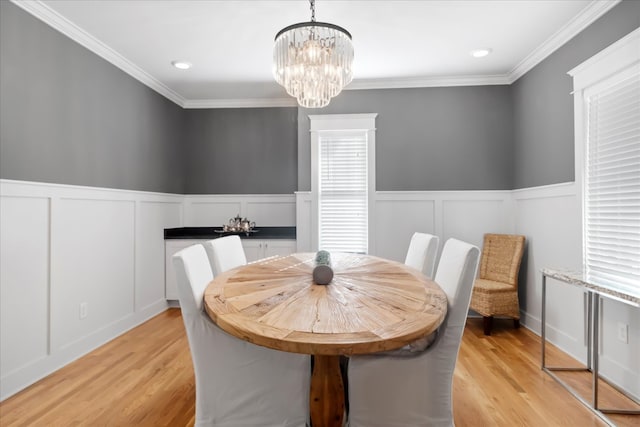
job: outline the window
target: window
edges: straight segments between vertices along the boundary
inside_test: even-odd
[[[369,228],[371,217],[374,183],[375,114],[355,114],[351,115],[333,115],[311,116],[312,172],[312,202],[314,215],[315,247],[330,251],[368,253],[372,247]]]
[[[597,90],[591,95],[586,94],[588,127],[585,172],[585,265],[589,275],[603,281],[640,286],[640,73],[636,72],[628,78],[608,87]]]
[[[581,165],[583,184],[583,260],[585,271],[591,279],[613,287],[640,290],[640,31],[636,31],[572,71],[576,90],[576,151],[581,153]]]

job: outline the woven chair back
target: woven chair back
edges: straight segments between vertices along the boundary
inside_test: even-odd
[[[517,287],[518,275],[519,269],[524,249],[525,237],[521,235],[493,234],[485,234],[480,265],[480,278],[490,280],[511,284]]]

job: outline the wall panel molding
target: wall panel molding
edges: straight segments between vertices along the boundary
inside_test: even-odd
[[[580,187],[573,182],[515,190],[512,191],[514,210],[515,232],[527,236],[527,247],[520,275],[520,297],[523,325],[540,335],[541,297],[541,269],[550,267],[580,270],[582,265],[582,221]],[[640,396],[640,357],[640,310],[619,302],[604,299],[601,329],[601,375],[636,397]],[[581,289],[548,279],[547,292],[547,337],[549,341],[578,360],[586,362],[584,295]],[[629,325],[629,344],[623,343],[616,339],[618,321]]]
[[[261,226],[296,226],[296,196],[292,194],[261,194],[255,195],[248,194],[244,195],[184,195],[185,226],[220,226],[229,223],[229,219],[239,215],[255,222],[257,229]]]
[[[403,262],[411,235],[417,231],[438,235],[443,239],[454,237],[468,241],[479,246],[482,245],[482,231],[469,233],[468,229],[507,233],[513,231],[511,190],[482,191],[379,191],[375,193],[374,201],[375,205],[374,225],[377,244],[371,254]],[[297,225],[298,249],[302,251],[317,251],[317,240],[314,236],[311,211],[311,192],[296,192],[297,202]],[[456,224],[445,210],[454,206],[460,223]],[[478,212],[479,206],[483,206],[482,213]]]
[[[1,316],[0,401],[5,399],[36,381],[163,311],[168,307],[164,297],[164,249],[163,228],[182,226],[183,195],[8,180],[0,181],[1,291],[2,295]],[[79,302],[87,302],[87,317],[80,318]]]
[[[220,226],[237,214],[248,217],[259,225],[297,226],[298,251],[315,251],[311,220],[311,192],[279,195],[180,195],[4,180],[0,180],[0,233],[3,249],[0,253],[2,264],[2,340],[0,364],[0,400],[5,398],[162,311],[168,306],[164,298],[164,250],[163,229],[184,226]],[[508,191],[437,191],[377,192],[375,196],[375,229],[378,243],[375,254],[403,262],[412,232],[421,231],[438,235],[442,243],[450,236],[481,246],[484,232],[520,233],[526,235],[528,242],[520,278],[522,324],[536,333],[540,333],[541,283],[540,270],[545,267],[579,268],[581,264],[581,227],[579,199],[575,182]],[[99,233],[102,227],[133,227],[134,231],[125,244],[115,239],[110,244],[124,248],[133,255],[133,271],[124,300],[126,310],[84,331],[74,339],[59,328],[66,345],[51,347],[52,314],[56,309],[57,269],[68,268],[72,250],[64,244],[70,230],[60,227],[70,215],[64,204],[83,204],[89,212],[99,212],[101,206],[134,206],[117,220],[123,224],[107,224],[83,217],[83,226]],[[639,371],[637,356],[640,352],[638,311],[615,301],[606,301],[603,325],[602,374],[632,394],[640,395],[639,378],[628,373]],[[577,289],[552,282],[549,286],[547,312],[549,338],[558,347],[580,360],[584,359],[584,322],[582,293]],[[616,322],[629,323],[629,345],[616,341]],[[22,340],[5,324],[20,324],[29,331]],[[26,282],[34,288],[25,292],[22,270],[31,275]],[[35,305],[39,309],[27,317],[19,315]],[[106,269],[106,275],[116,278],[118,274]],[[68,322],[84,322],[70,315]],[[100,247],[95,256],[106,256]],[[19,310],[8,309],[8,303]]]

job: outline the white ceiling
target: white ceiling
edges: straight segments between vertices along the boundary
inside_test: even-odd
[[[272,48],[275,34],[284,26],[311,19],[308,0],[269,1],[265,0],[209,1],[169,0],[41,0],[15,3],[113,63],[170,99],[186,108],[285,105],[296,105],[274,81],[271,72]],[[316,0],[316,20],[344,26],[352,35],[355,53],[354,80],[348,89],[511,83],[616,4],[619,0],[593,1],[589,0],[413,1],[360,1]],[[473,48],[493,48],[493,54],[476,60],[468,54]],[[192,62],[193,68],[183,71],[170,66],[173,59]]]

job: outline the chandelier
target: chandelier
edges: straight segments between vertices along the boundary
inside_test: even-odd
[[[276,34],[273,55],[274,66],[273,71],[275,80],[286,89],[287,93],[297,99],[299,105],[306,108],[320,108],[329,104],[330,100],[341,92],[344,86],[351,82],[352,78],[353,46],[350,33],[341,27],[330,23],[316,22],[315,15],[315,0],[310,0],[311,16],[311,21],[298,23],[285,27]]]

